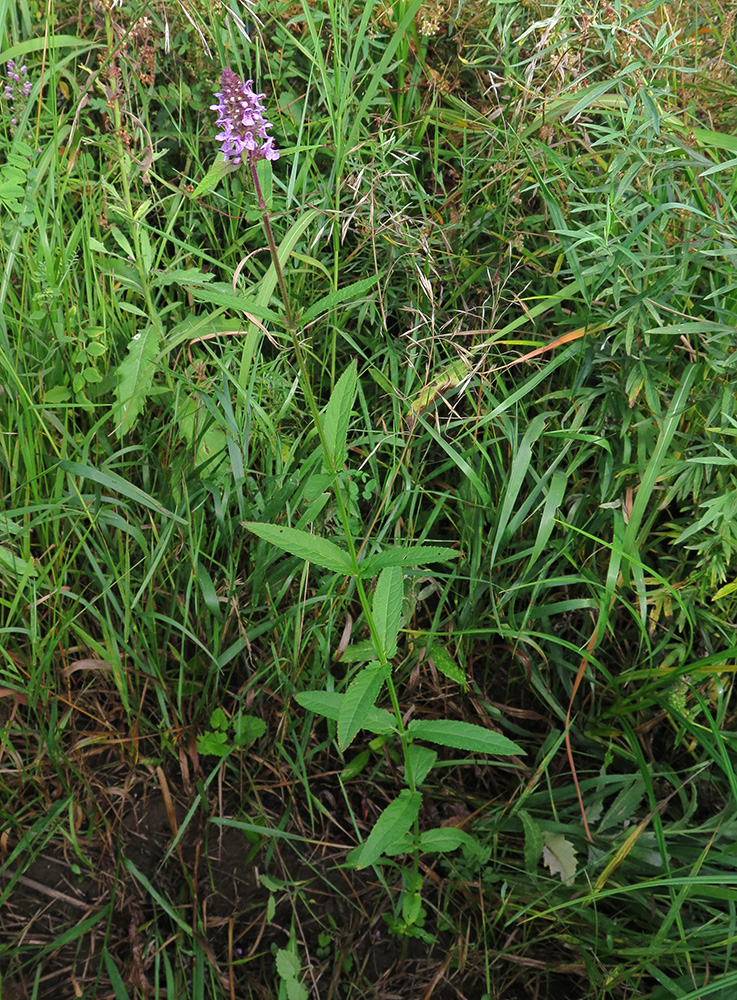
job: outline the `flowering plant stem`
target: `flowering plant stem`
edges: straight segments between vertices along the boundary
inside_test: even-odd
[[[265,232],[283,301],[286,321],[300,373],[300,378],[327,465],[334,478],[336,500],[353,570],[353,575],[359,598],[381,666],[390,666],[374,621],[369,599],[360,576],[357,553],[351,530],[346,499],[344,495],[340,477],[341,470],[336,465],[327,443],[318,406],[312,390],[303,352],[297,333],[294,315],[290,302],[267,207],[262,194],[255,163],[251,163],[251,171]],[[404,756],[409,744],[395,687],[389,669],[386,680]],[[410,789],[415,791],[411,768],[406,768]]]

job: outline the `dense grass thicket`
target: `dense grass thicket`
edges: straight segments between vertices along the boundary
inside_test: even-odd
[[[145,2],[0,1],[0,997],[482,1000],[730,1000],[737,995],[737,727],[731,687],[737,656],[737,37],[734,6],[719,1],[478,0]],[[225,67],[260,93],[279,159],[225,163],[213,108]]]

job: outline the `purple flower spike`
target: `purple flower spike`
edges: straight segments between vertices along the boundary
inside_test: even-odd
[[[242,163],[244,159],[251,165],[260,159],[277,160],[280,154],[274,146],[274,140],[266,132],[273,126],[264,117],[265,109],[261,102],[265,95],[254,93],[251,80],[244,82],[233,72],[226,68],[221,75],[221,91],[214,95],[219,98],[219,103],[210,107],[218,112],[217,125],[223,129],[215,138],[222,143],[222,151],[226,162],[231,162],[236,165]]]

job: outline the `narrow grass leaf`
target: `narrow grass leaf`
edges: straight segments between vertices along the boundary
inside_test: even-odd
[[[66,460],[59,462],[59,468],[70,475],[88,479],[99,484],[113,493],[121,495],[182,524],[188,523],[184,519],[167,509],[142,490],[116,474],[111,472],[103,472],[89,466]]]
[[[522,754],[526,752],[512,741],[502,735],[473,724],[452,720],[421,720],[415,719],[410,722],[407,730],[409,737],[422,739],[451,748],[458,749],[474,753],[482,753],[499,755]]]
[[[582,89],[571,109],[563,116],[562,121],[565,122],[570,120],[575,117],[588,108],[593,107],[597,107],[599,101],[610,90],[615,88],[619,82],[617,79],[608,79]]]
[[[667,459],[670,445],[685,410],[690,392],[699,369],[699,365],[690,365],[686,370],[681,382],[674,394],[663,422],[663,426],[652,456],[643,472],[623,539],[623,550],[627,560],[638,559],[638,537],[644,516],[664,464]],[[624,573],[627,566],[626,562],[622,568]]]
[[[338,716],[338,744],[343,751],[348,747],[360,729],[363,728],[387,677],[388,667],[379,663],[373,663],[362,669],[350,684],[343,697]]]
[[[533,550],[528,561],[527,571],[530,571],[546,548],[556,521],[555,515],[564,497],[568,479],[567,474],[557,470],[552,476],[543,511],[539,521],[538,530]]]
[[[187,922],[180,914],[178,908],[172,905],[152,884],[149,880],[136,866],[129,858],[125,858],[123,862],[124,866],[135,878],[158,904],[175,924],[180,927],[189,938],[193,937],[193,931],[191,927]]]
[[[129,995],[126,990],[125,985],[118,969],[108,951],[106,947],[103,950],[103,958],[107,975],[110,980],[116,1000],[129,1000]]]
[[[555,414],[541,413],[534,418],[527,429],[514,456],[509,474],[502,504],[497,518],[490,558],[491,565],[494,566],[497,554],[504,540],[508,524],[529,469],[533,445],[543,432],[547,419]]]
[[[491,496],[488,490],[476,472],[455,446],[448,441],[424,418],[418,417],[419,421],[424,429],[446,453],[456,467],[474,487],[478,495],[480,502],[487,506],[491,505]]]
[[[303,531],[285,526],[252,522],[242,522],[245,527],[260,538],[289,553],[323,568],[344,575],[352,575],[353,569],[350,557],[347,552],[328,540]]]
[[[366,841],[348,855],[346,860],[360,870],[373,864],[396,842],[402,839],[417,818],[422,802],[422,794],[404,789],[395,800],[386,807],[378,818]]]
[[[382,649],[375,652],[379,656],[383,655],[390,660],[396,653],[402,613],[404,592],[402,569],[395,566],[385,568],[380,575],[373,595],[372,614]]]
[[[330,471],[339,471],[345,463],[347,455],[347,439],[350,420],[357,390],[357,366],[354,360],[339,379],[334,388],[329,401],[322,414],[324,442],[327,453],[325,457],[325,467]]]
[[[115,394],[116,402],[114,413],[116,420],[116,433],[119,439],[132,430],[148,398],[156,371],[155,360],[159,347],[159,334],[155,326],[151,325],[133,336],[128,347],[128,353],[117,369]]]
[[[344,147],[349,150],[354,148],[358,140],[358,134],[369,107],[379,86],[382,82],[384,76],[395,55],[396,51],[406,34],[410,30],[416,16],[424,0],[411,0],[404,12],[404,16],[398,25],[392,37],[384,49],[382,57],[377,66],[373,67],[364,90],[361,103],[355,115],[351,131]]]

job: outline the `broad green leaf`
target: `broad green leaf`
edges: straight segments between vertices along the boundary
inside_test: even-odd
[[[341,657],[341,662],[352,663],[371,660],[375,658],[376,654],[372,641],[368,639],[350,645],[346,648]]]
[[[278,949],[276,956],[276,961],[277,973],[282,979],[295,978],[299,976],[301,972],[301,965],[298,957],[291,952],[285,949]]]
[[[349,300],[355,302],[364,299],[366,294],[379,281],[379,275],[357,281],[325,296],[310,306],[300,317],[300,325],[305,326],[313,320],[321,316],[345,301]]]
[[[369,750],[364,750],[349,762],[343,770],[340,775],[342,781],[346,782],[356,777],[364,768],[368,762],[371,755]]]
[[[205,402],[198,393],[182,397],[176,409],[176,428],[193,451],[192,461],[195,468],[204,467],[207,475],[212,475],[221,465],[227,453],[227,437],[222,427],[213,422],[211,415]]]
[[[545,864],[549,869],[552,875],[559,874],[562,881],[567,884],[572,884],[577,866],[575,846],[561,834],[544,831],[543,837],[544,841],[543,858]]]
[[[114,413],[117,422],[116,427],[117,436],[121,438],[132,429],[148,398],[156,369],[155,360],[159,347],[159,334],[155,326],[149,326],[133,336],[128,347],[128,353],[117,369],[115,394],[116,402]]]
[[[525,751],[506,737],[483,727],[455,720],[420,720],[416,719],[411,721],[407,729],[408,735],[414,739],[422,739],[451,748],[458,749],[474,753],[485,753],[498,755],[523,754]]]
[[[185,519],[175,514],[156,501],[145,492],[117,474],[110,472],[104,472],[79,463],[64,460],[59,463],[59,468],[70,475],[88,479],[99,484],[112,492],[119,494],[139,503],[148,508],[173,519],[182,524],[186,524]]]
[[[328,540],[297,529],[284,526],[254,522],[242,522],[244,526],[259,537],[293,555],[311,562],[325,569],[344,575],[352,575],[352,564],[347,552]]]
[[[197,735],[197,750],[199,754],[218,757],[225,757],[230,753],[231,747],[228,745],[226,733],[220,732],[207,731]]]
[[[135,261],[135,255],[132,247],[128,239],[116,225],[110,225],[110,232],[118,246],[131,261]]]
[[[446,562],[459,557],[461,552],[447,547],[434,546],[417,545],[404,547],[393,547],[367,557],[359,566],[361,579],[373,578],[384,568],[395,566],[406,568],[420,567],[437,562]]]
[[[382,651],[387,659],[391,659],[397,653],[397,643],[401,620],[404,594],[402,569],[398,567],[386,567],[379,576],[373,597],[372,608],[372,613],[382,649],[375,652],[380,656]]]
[[[211,714],[209,722],[211,729],[226,732],[229,726],[229,721],[227,716],[221,707],[217,707]]]
[[[519,810],[519,816],[522,822],[525,836],[524,854],[525,868],[529,874],[534,874],[538,866],[544,845],[543,833],[539,825],[529,814],[526,810]]]
[[[338,743],[342,751],[348,747],[360,729],[364,727],[369,712],[374,708],[375,702],[386,679],[389,668],[378,663],[373,663],[362,669],[349,686],[343,697],[338,718]]]
[[[151,278],[151,287],[166,287],[172,284],[194,287],[208,287],[215,277],[213,273],[203,272],[198,268],[188,268],[174,269],[155,274]],[[190,316],[187,320],[191,322],[194,318]]]
[[[32,560],[28,561],[16,555],[10,550],[4,546],[0,546],[0,567],[17,576],[36,577],[38,572]]]
[[[645,793],[645,781],[641,774],[636,774],[626,782],[608,809],[598,825],[597,834],[601,834],[607,830],[621,825],[623,829],[630,821],[632,816],[636,814]]]
[[[88,239],[89,247],[93,250],[101,253],[108,254],[111,252],[102,242],[91,236]]]
[[[406,868],[403,872],[403,882],[405,887],[402,893],[402,918],[407,926],[413,925],[417,920],[422,909],[422,896],[423,878],[420,873]]]
[[[336,384],[322,415],[322,423],[327,453],[324,457],[326,468],[330,471],[341,470],[347,458],[347,440],[349,424],[357,389],[357,368],[355,359],[342,375]]]
[[[448,827],[444,828],[434,828],[423,832],[420,837],[420,850],[425,852],[440,853],[452,851],[464,846],[475,853],[483,853],[482,846],[477,838],[456,827]]]
[[[407,748],[405,761],[407,780],[411,779],[415,788],[422,784],[427,775],[434,765],[437,759],[437,752],[428,748],[417,744],[410,744]]]
[[[287,1000],[309,1000],[309,993],[305,985],[297,979],[291,979],[284,980],[287,996]]]
[[[350,852],[346,860],[358,869],[363,869],[375,863],[385,851],[397,841],[401,840],[417,818],[422,802],[422,794],[416,791],[412,792],[406,789],[399,794],[398,798],[388,805],[379,816],[366,841],[357,848]]]
[[[266,722],[262,718],[247,714],[241,714],[233,720],[234,740],[238,746],[244,747],[248,746],[265,735],[267,728]]]
[[[336,722],[339,720],[341,706],[345,695],[337,692],[302,692],[295,695],[296,702],[307,710]],[[396,732],[396,725],[393,715],[385,709],[372,708],[367,714],[362,724],[363,728],[373,733],[382,736]]]

